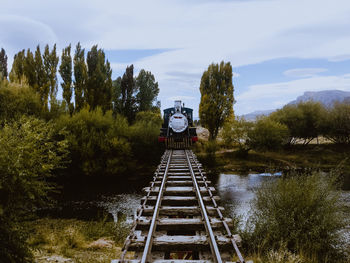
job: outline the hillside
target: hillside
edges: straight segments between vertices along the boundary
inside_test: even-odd
[[[304,92],[304,94],[298,97],[297,98],[297,99],[287,103],[287,105],[292,104],[297,104],[301,102],[312,101],[320,102],[321,103],[327,107],[331,107],[335,102],[343,102],[350,103],[350,92],[338,90],[326,90],[322,91],[308,91]],[[275,110],[260,110],[249,113],[242,116],[243,117],[247,120],[250,121],[255,121],[258,116],[266,115],[264,116],[266,116],[270,114],[277,109],[273,109]]]
[[[295,104],[312,100],[315,101],[320,102],[324,105],[328,107],[332,106],[335,102],[343,102],[344,100],[349,101],[350,99],[350,92],[343,91],[339,90],[327,90],[323,91],[316,91],[318,92],[307,91],[301,96],[297,97],[297,99],[288,103],[289,104]]]

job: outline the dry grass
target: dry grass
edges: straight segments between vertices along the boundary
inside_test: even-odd
[[[121,251],[121,247],[125,238],[129,232],[129,226],[122,223],[107,222],[103,220],[99,221],[89,221],[89,222],[72,219],[53,219],[45,218],[25,223],[30,232],[28,242],[31,246],[33,250],[36,262],[52,262],[53,259],[58,260],[57,262],[85,262],[89,263],[102,262],[109,262],[113,259],[119,258]],[[97,241],[102,241],[100,245],[96,245]]]

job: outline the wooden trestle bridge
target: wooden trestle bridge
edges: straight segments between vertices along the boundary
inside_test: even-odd
[[[142,199],[142,204],[139,209],[130,234],[126,239],[120,259],[112,262],[144,263],[149,262],[170,262],[198,262],[205,263],[214,262],[218,263],[225,262],[245,262],[237,245],[237,237],[231,233],[232,219],[224,218],[223,213],[224,208],[218,205],[219,198],[216,194],[216,190],[207,179],[206,174],[203,170],[194,153],[190,150],[166,150],[151,182],[149,187],[145,188],[146,195]],[[135,251],[129,254],[128,251]]]

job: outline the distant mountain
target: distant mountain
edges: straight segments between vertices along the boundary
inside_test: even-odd
[[[245,120],[250,121],[254,121],[258,118],[256,117],[263,116],[267,116],[276,110],[277,109],[272,110],[267,110],[255,111],[241,116],[245,118]]]
[[[339,90],[326,90],[324,91],[318,91],[314,92],[312,91],[308,91],[304,92],[304,94],[298,97],[297,98],[297,99],[290,102],[286,105],[295,104],[297,104],[301,102],[312,101],[319,102],[326,106],[326,107],[330,107],[336,102],[342,102],[349,103],[350,105],[350,92],[343,91]],[[255,111],[241,116],[247,120],[250,121],[255,121],[258,116],[262,116],[263,115],[267,116],[276,110],[277,109],[273,110],[269,110]]]
[[[292,101],[287,104],[297,104],[301,102],[311,101],[319,102],[328,107],[332,106],[336,101],[341,102],[346,101],[344,102],[350,101],[350,92],[343,91],[339,90],[326,90],[324,91],[320,91],[316,92],[306,91],[303,95],[298,97],[296,100]]]

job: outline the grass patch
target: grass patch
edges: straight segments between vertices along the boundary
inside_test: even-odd
[[[84,221],[73,219],[58,219],[44,218],[25,223],[29,233],[28,243],[32,248],[37,262],[45,262],[46,258],[54,255],[72,259],[75,262],[110,262],[111,259],[117,259],[120,255],[120,248],[129,232],[130,226],[122,222],[117,223],[111,222],[107,222],[105,219],[97,221]]]

